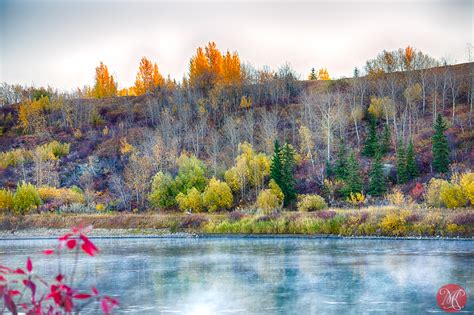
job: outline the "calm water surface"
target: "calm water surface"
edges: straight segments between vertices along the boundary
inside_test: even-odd
[[[438,288],[447,283],[457,283],[464,287],[469,295],[465,312],[474,313],[474,241],[387,240],[284,238],[222,238],[150,239],[120,239],[94,240],[102,252],[96,257],[81,256],[79,263],[79,279],[86,279],[80,285],[85,288],[95,285],[102,291],[119,298],[121,303],[120,313],[153,314],[161,313],[206,314],[234,313],[239,314],[332,314],[387,313],[414,314],[440,311],[437,306],[435,296]],[[7,240],[0,242],[0,263],[11,266],[24,265],[27,255],[32,256],[36,272],[52,276],[57,270],[57,261],[50,256],[43,256],[40,251],[56,244],[55,240],[37,240],[29,241]],[[68,261],[74,258],[66,257]]]

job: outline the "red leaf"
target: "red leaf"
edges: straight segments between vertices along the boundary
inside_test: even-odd
[[[80,234],[80,237],[83,242],[82,246],[81,246],[84,252],[91,256],[94,256],[95,252],[98,252],[98,250],[96,246],[83,234]]]
[[[112,305],[109,305],[109,304],[106,299],[102,299],[101,302],[101,306],[103,313],[107,315],[110,314],[112,307]]]
[[[30,280],[25,280],[27,279],[23,280],[24,285],[31,289],[32,295],[32,300],[33,304],[35,303],[35,299],[36,287],[35,283],[34,283]]]
[[[82,294],[77,294],[73,296],[73,298],[78,299],[87,299],[93,296],[90,294],[80,293]]]
[[[12,297],[18,295],[22,294],[19,292],[21,291],[15,290],[9,290],[8,294]]]
[[[25,275],[25,272],[21,269],[19,268],[13,273],[17,274],[21,274]]]
[[[46,255],[50,255],[54,253],[54,250],[52,249],[46,249],[48,250],[44,250],[43,253],[44,254]]]
[[[29,256],[27,259],[26,269],[27,269],[29,273],[31,273],[33,268],[32,262]]]
[[[77,241],[75,239],[71,239],[67,241],[67,247],[71,250],[75,248],[77,243]]]
[[[6,282],[6,278],[1,275],[0,276],[0,281],[5,282]]]
[[[13,315],[18,315],[15,303],[13,301],[9,295],[5,294],[4,297],[4,301],[5,305],[7,308]]]
[[[92,293],[93,291],[94,295],[98,295],[99,293],[98,289],[96,287],[92,287]]]
[[[60,274],[56,276],[56,281],[61,282],[64,278],[65,277],[61,274]]]

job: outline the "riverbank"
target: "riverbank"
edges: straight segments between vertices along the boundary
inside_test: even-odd
[[[443,209],[402,209],[394,207],[370,207],[361,209],[332,209],[308,213],[286,212],[263,215],[259,214],[247,214],[236,212],[211,214],[207,213],[192,214],[178,213],[155,213],[151,212],[135,214],[131,213],[71,214],[44,213],[21,216],[0,216],[0,237],[5,238],[12,237],[16,238],[33,236],[44,237],[55,237],[73,226],[86,225],[94,225],[94,232],[97,237],[136,235],[152,235],[156,236],[171,235],[178,236],[224,234],[259,235],[263,234],[282,235],[325,235],[357,237],[365,236],[388,237],[435,237],[472,238],[474,234],[474,209],[451,210]]]

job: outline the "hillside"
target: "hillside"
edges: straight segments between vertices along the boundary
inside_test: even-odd
[[[47,104],[39,105],[37,101],[0,107],[3,130],[0,145],[3,166],[0,171],[0,186],[12,190],[22,181],[50,187],[79,187],[85,196],[85,211],[92,211],[99,205],[109,210],[124,210],[157,208],[168,209],[162,203],[150,201],[152,177],[158,172],[169,173],[172,178],[179,174],[179,167],[199,168],[202,160],[206,181],[213,176],[232,185],[230,175],[226,173],[242,155],[238,145],[247,142],[251,147],[251,155],[262,151],[269,164],[275,140],[290,144],[296,152],[295,182],[297,194],[320,194],[329,204],[343,206],[348,203],[336,176],[327,173],[327,159],[334,168],[340,162],[346,163],[349,151],[354,152],[361,169],[363,194],[369,194],[369,176],[374,159],[363,154],[370,123],[368,112],[378,117],[375,129],[380,138],[386,125],[390,133],[389,147],[382,159],[384,173],[387,177],[387,193],[398,187],[408,196],[417,183],[428,183],[431,177],[439,176],[432,167],[431,140],[433,133],[433,112],[441,114],[448,125],[446,133],[449,146],[450,172],[440,176],[447,178],[452,174],[472,170],[474,160],[472,118],[472,63],[406,72],[400,72],[329,81],[297,81],[290,75],[272,79],[267,82],[240,86],[228,85],[198,93],[182,86],[162,88],[146,95],[102,98],[70,98],[52,95]],[[257,183],[248,178],[244,187],[237,185],[231,207],[252,208],[258,195],[269,182],[268,164],[261,171],[261,182]],[[412,138],[418,175],[402,184],[397,179],[397,147],[400,138],[407,145]],[[65,154],[40,153],[38,148],[54,141],[70,145]],[[41,209],[55,209],[63,205],[45,202]],[[374,196],[364,202],[387,203]],[[242,105],[242,97],[252,100],[249,105]],[[169,208],[176,209],[178,205],[171,201]],[[188,155],[188,160],[180,159],[181,154]],[[194,156],[201,161],[191,160]]]

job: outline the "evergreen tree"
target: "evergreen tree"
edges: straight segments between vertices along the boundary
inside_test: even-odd
[[[416,163],[416,159],[412,139],[410,139],[406,153],[406,168],[408,176],[411,179],[418,177],[419,173],[417,164]]]
[[[334,172],[336,179],[344,180],[346,178],[347,174],[347,151],[346,147],[345,142],[343,139],[340,143],[337,155],[337,158],[335,162]]]
[[[371,116],[370,121],[368,133],[365,143],[363,151],[363,155],[370,157],[375,157],[378,150],[378,142],[376,126],[376,121],[375,117]]]
[[[274,145],[274,153],[271,161],[270,172],[270,177],[277,183],[280,188],[282,187],[283,169],[281,158],[281,148],[278,140],[275,140]]]
[[[399,184],[402,184],[407,182],[409,178],[407,167],[407,162],[405,145],[400,138],[397,153],[397,180]]]
[[[384,126],[384,129],[381,142],[380,149],[382,154],[385,155],[389,153],[390,152],[391,142],[391,134],[390,129],[388,125],[388,123],[387,122]]]
[[[378,153],[373,161],[371,170],[369,174],[369,194],[372,196],[380,196],[384,194],[387,190],[387,185],[385,176],[383,170],[381,159],[381,155]]]
[[[326,162],[325,168],[326,178],[330,178],[334,175],[334,171],[331,163],[329,159],[327,159]]]
[[[295,157],[295,153],[293,149],[289,144],[285,143],[281,151],[281,157],[283,169],[282,176],[282,185],[280,187],[284,195],[284,206],[287,207],[293,203],[296,199],[296,182],[294,176]]]
[[[311,70],[311,71],[308,77],[308,80],[317,80],[317,75],[315,71],[315,70],[314,66]]]
[[[449,163],[449,151],[447,138],[444,133],[447,129],[444,121],[441,115],[438,114],[434,127],[435,132],[432,138],[432,143],[433,167],[436,172],[444,173],[448,171]]]
[[[348,195],[351,193],[362,192],[363,188],[363,184],[362,179],[359,163],[353,151],[351,153],[347,162],[347,175],[345,180],[344,195]]]

